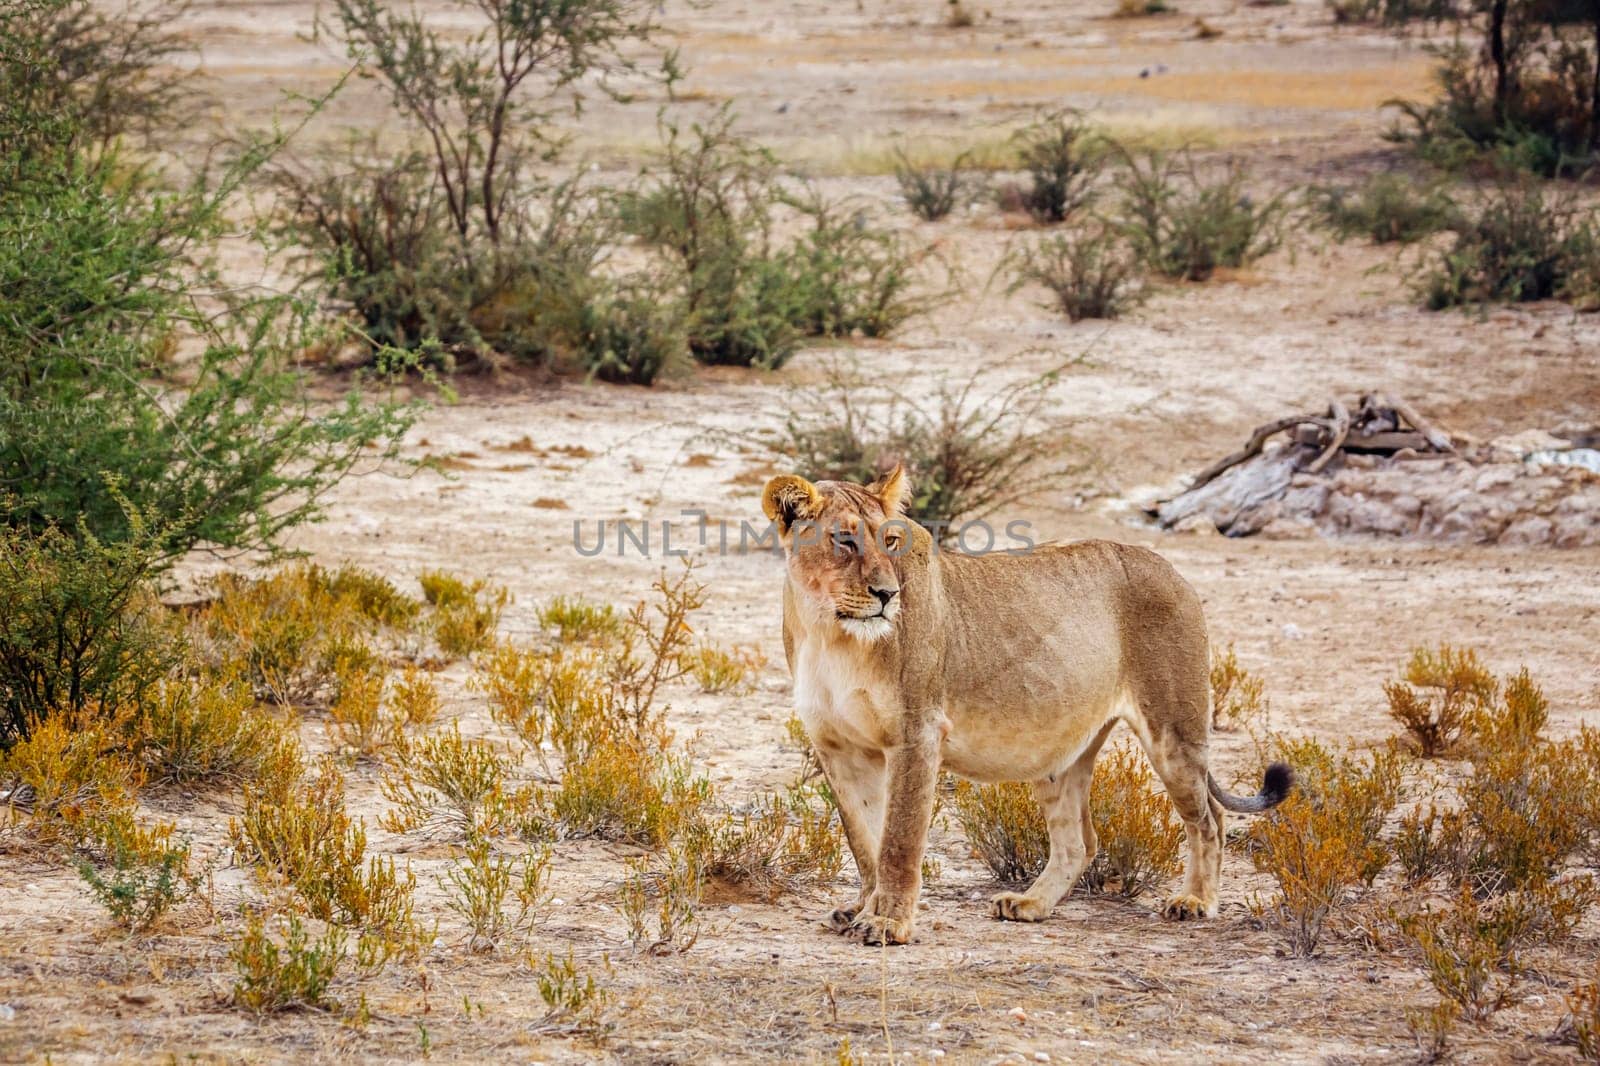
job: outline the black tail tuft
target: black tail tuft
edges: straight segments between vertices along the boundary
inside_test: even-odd
[[[1263,785],[1260,797],[1268,808],[1277,806],[1288,796],[1294,785],[1294,773],[1290,766],[1284,763],[1279,762],[1270,764],[1265,771]]]
[[[1262,789],[1257,795],[1246,797],[1233,796],[1222,789],[1211,775],[1207,774],[1207,783],[1212,796],[1227,810],[1236,813],[1260,813],[1275,807],[1285,799],[1293,788],[1294,776],[1290,767],[1283,763],[1273,763],[1266,769]]]

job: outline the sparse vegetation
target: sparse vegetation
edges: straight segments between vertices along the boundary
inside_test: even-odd
[[[1465,211],[1453,225],[1451,243],[1426,260],[1416,285],[1426,307],[1433,311],[1463,305],[1563,298],[1582,308],[1600,305],[1600,291],[1594,284],[1600,273],[1600,244],[1589,212],[1570,201],[1532,186],[1505,185],[1491,193],[1476,209]]]
[[[1325,187],[1313,190],[1314,207],[1322,223],[1342,240],[1362,236],[1375,244],[1411,243],[1451,227],[1458,219],[1458,207],[1441,181],[1424,181],[1388,171],[1375,174],[1363,184],[1351,187]]]
[[[1241,666],[1231,642],[1224,653],[1213,645],[1210,676],[1212,695],[1212,724],[1214,729],[1230,731],[1242,728],[1250,730],[1265,716],[1264,681]]]
[[[334,1006],[329,990],[346,955],[347,938],[341,930],[331,927],[320,937],[312,937],[298,916],[291,913],[282,921],[282,935],[275,937],[260,917],[251,917],[229,952],[238,974],[232,993],[233,1003],[260,1014],[299,1008],[323,1008]]]
[[[194,891],[200,880],[190,872],[190,844],[175,838],[172,825],[139,826],[130,814],[118,811],[110,814],[91,827],[94,858],[79,858],[79,875],[117,923],[131,931],[141,931],[155,924],[166,912]]]
[[[468,581],[441,571],[426,571],[420,577],[425,600],[432,609],[432,632],[442,651],[451,656],[469,655],[485,647],[491,640],[504,608],[510,601],[509,591],[481,579]]]
[[[1380,833],[1401,797],[1403,758],[1395,751],[1375,751],[1360,757],[1335,753],[1310,739],[1280,743],[1280,752],[1295,770],[1297,789],[1278,808],[1250,825],[1248,847],[1257,868],[1272,875],[1279,889],[1274,897],[1256,906],[1285,936],[1293,953],[1312,956],[1322,942],[1329,918],[1344,904],[1347,894],[1359,886],[1370,886],[1392,856]]]
[[[1038,223],[1053,224],[1068,220],[1090,205],[1095,195],[1095,184],[1102,170],[1106,149],[1081,114],[1074,111],[1062,111],[1044,115],[1016,135],[1016,147],[1020,165],[1029,182],[1021,194],[1022,206]]]
[[[972,180],[964,167],[969,155],[962,152],[946,165],[913,162],[903,150],[897,149],[895,155],[895,175],[903,199],[914,215],[925,221],[933,222],[943,219],[959,206],[972,192]],[[953,0],[952,12],[963,9]]]
[[[953,794],[952,807],[966,840],[999,881],[1010,883],[1022,882],[1037,876],[1043,870],[1049,854],[1048,830],[1042,813],[1029,785],[1018,783],[980,785],[958,780]]]
[[[1290,206],[1286,192],[1258,199],[1247,190],[1248,173],[1237,160],[1212,173],[1189,152],[1169,153],[1155,149],[1138,152],[1119,145],[1113,147],[1119,164],[1115,177],[1124,194],[1114,217],[1147,268],[1166,277],[1196,282],[1209,279],[1219,267],[1243,268],[1280,247]]]
[[[965,525],[1041,492],[1062,486],[1072,471],[1072,444],[1044,418],[1065,366],[985,390],[993,370],[978,370],[962,381],[939,380],[930,399],[914,398],[867,379],[854,365],[834,364],[824,386],[800,392],[786,407],[781,426],[765,434],[764,443],[806,477],[870,483],[898,461],[905,464],[913,488],[906,513],[943,540],[958,537]]]
[[[527,936],[548,898],[547,882],[550,864],[550,851],[527,851],[517,859],[497,854],[487,836],[469,835],[462,860],[447,872],[443,886],[448,893],[447,904],[466,922],[469,932],[469,950],[475,953],[495,951],[511,940]]]
[[[1070,321],[1117,318],[1137,304],[1144,295],[1137,259],[1131,246],[1114,227],[1100,224],[1063,234],[1045,237],[1024,248],[1014,265],[1015,280],[1012,290],[1025,284],[1039,284],[1049,291],[1053,298],[1049,305],[1065,313]]]
[[[1385,683],[1390,715],[1404,727],[1420,754],[1426,757],[1438,756],[1452,749],[1473,716],[1495,698],[1497,683],[1471,649],[1455,649],[1445,644],[1435,652],[1420,648],[1414,650],[1401,681]]]

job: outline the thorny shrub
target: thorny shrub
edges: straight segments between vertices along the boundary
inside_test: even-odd
[[[1512,1001],[1521,969],[1520,952],[1532,943],[1568,936],[1586,908],[1593,904],[1597,896],[1592,879],[1585,877],[1561,883],[1549,882],[1485,900],[1477,897],[1466,883],[1441,911],[1429,907],[1396,917],[1397,927],[1420,953],[1426,973],[1443,1000],[1451,1004],[1465,1017],[1479,1022]]]
[[[895,155],[895,175],[902,196],[912,213],[924,221],[937,221],[949,215],[971,191],[971,181],[964,167],[968,157],[967,153],[958,154],[948,165],[914,163],[902,150],[897,149]]]
[[[963,380],[939,380],[930,396],[917,398],[864,376],[853,363],[832,364],[822,385],[799,390],[786,405],[778,423],[758,438],[773,453],[806,477],[870,483],[900,461],[909,473],[911,489],[906,515],[946,541],[959,535],[961,527],[1040,492],[1061,488],[1078,468],[1071,459],[1077,450],[1058,425],[1048,417],[1065,366],[1003,383],[995,366],[979,369]]]
[[[1089,205],[1095,194],[1094,184],[1102,168],[1105,150],[1099,138],[1088,126],[1080,113],[1068,110],[1045,115],[1016,134],[1015,139],[1020,167],[1027,175],[1028,183],[1022,194],[1022,206],[1039,223],[1059,223],[1067,220]]]
[[[1439,181],[1422,181],[1400,174],[1382,171],[1356,187],[1328,187],[1312,190],[1313,207],[1322,224],[1342,240],[1357,236],[1365,237],[1374,244],[1411,243],[1448,228],[1457,220],[1458,207]]]
[[[1175,155],[1152,149],[1139,154],[1123,146],[1114,146],[1121,164],[1116,181],[1124,192],[1115,219],[1149,269],[1167,277],[1199,282],[1210,278],[1218,267],[1241,268],[1279,248],[1290,207],[1286,192],[1256,200],[1246,190],[1249,175],[1240,162],[1230,162],[1217,174],[1209,176],[1189,153]]]
[[[182,656],[182,642],[147,587],[158,568],[158,546],[143,538],[105,545],[91,537],[73,537],[51,527],[35,535],[24,529],[0,528],[0,751],[27,737],[31,725],[63,710],[76,713],[92,708],[116,709],[139,703],[151,686],[173,669]]]
[[[429,674],[412,663],[403,668],[398,679],[392,681],[390,689],[390,702],[395,714],[404,727],[426,727],[434,724],[440,713],[442,704],[437,685]]]
[[[1452,241],[1425,259],[1416,284],[1425,306],[1432,311],[1456,306],[1562,298],[1587,311],[1600,305],[1600,235],[1588,207],[1531,185],[1507,185],[1489,194],[1474,210],[1463,211],[1451,225]]]
[[[1102,222],[1065,233],[1044,237],[1022,249],[1012,265],[1014,280],[1008,292],[1027,284],[1037,284],[1048,290],[1053,298],[1049,305],[1065,314],[1070,321],[1117,318],[1138,304],[1146,294],[1139,275],[1139,262],[1132,246],[1118,230]]]

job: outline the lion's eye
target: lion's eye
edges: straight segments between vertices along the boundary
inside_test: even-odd
[[[902,541],[902,537],[897,533],[890,533],[885,536],[884,541],[886,550],[892,551],[896,551],[900,548]]]
[[[835,533],[832,539],[835,550],[847,554],[853,551],[855,546],[854,539],[850,534],[844,533]]]

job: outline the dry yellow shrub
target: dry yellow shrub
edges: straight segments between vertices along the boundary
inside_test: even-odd
[[[1469,723],[1495,700],[1499,688],[1495,678],[1482,664],[1473,650],[1441,645],[1436,652],[1421,648],[1415,649],[1400,681],[1385,683],[1385,691],[1391,716],[1401,723],[1420,753],[1426,757],[1444,754],[1452,749]]]
[[[491,642],[504,608],[510,601],[509,591],[480,579],[469,582],[442,571],[426,571],[419,578],[426,601],[432,609],[432,632],[441,650],[450,656],[464,656],[480,650]]]
[[[90,708],[78,715],[59,713],[33,723],[28,737],[0,755],[0,792],[5,793],[5,821],[0,826],[5,835],[19,834],[43,846],[76,845],[84,841],[93,825],[118,814],[131,812],[144,779],[142,769],[125,755],[121,721]]]
[[[759,798],[742,814],[725,813],[719,818],[707,818],[692,825],[682,834],[686,847],[695,853],[704,878],[746,888],[770,901],[804,880],[826,884],[836,879],[843,865],[844,835],[829,803],[812,803],[813,789],[795,788],[786,795],[768,794]]]
[[[1248,847],[1257,868],[1272,875],[1278,887],[1275,897],[1256,906],[1286,935],[1293,953],[1310,956],[1317,950],[1329,916],[1344,903],[1348,892],[1360,885],[1370,886],[1391,857],[1381,835],[1385,822],[1399,802],[1405,758],[1393,749],[1370,752],[1363,758],[1334,754],[1314,740],[1279,740],[1279,750],[1296,772],[1297,788],[1281,806],[1251,824]]]
[[[1181,867],[1180,853],[1185,834],[1165,793],[1157,790],[1156,781],[1142,752],[1130,743],[1119,743],[1102,754],[1095,764],[1090,793],[1091,815],[1098,839],[1098,849],[1083,877],[1083,884],[1091,893],[1114,891],[1127,898],[1134,898],[1174,877]]]
[[[543,628],[557,630],[561,642],[582,642],[605,641],[615,638],[618,634],[621,622],[612,606],[608,604],[593,604],[581,598],[558,595],[539,610],[538,620]]]
[[[203,674],[197,677],[172,677],[155,685],[141,704],[135,723],[133,746],[155,781],[192,785],[198,783],[236,783],[253,775],[286,734],[286,725],[259,708],[249,686],[235,674]]]
[[[984,785],[958,780],[955,785],[953,805],[956,816],[973,851],[1002,882],[1018,882],[1036,877],[1043,869],[1050,855],[1047,824],[1029,785],[1018,783]]]
[[[354,663],[342,667],[337,677],[337,695],[328,708],[327,731],[336,744],[360,758],[370,758],[404,743],[403,717],[396,709],[385,705],[384,697],[387,669],[376,663]]]
[[[380,823],[391,832],[454,836],[472,839],[499,834],[519,825],[533,799],[530,790],[514,788],[510,782],[512,761],[487,740],[462,738],[457,723],[448,731],[402,744],[391,757],[381,780],[382,794],[397,807],[382,816]]]
[[[403,670],[399,678],[391,683],[390,700],[393,710],[406,727],[428,727],[438,719],[442,704],[438,688],[431,675],[413,664],[409,664]]]
[[[745,692],[753,687],[756,676],[765,664],[765,658],[755,647],[736,647],[725,650],[709,643],[702,643],[683,654],[682,666],[695,680],[705,693]]]
[[[1210,673],[1213,727],[1223,731],[1252,727],[1265,713],[1264,682],[1239,665],[1233,645],[1230,644],[1224,653],[1213,647]]]

